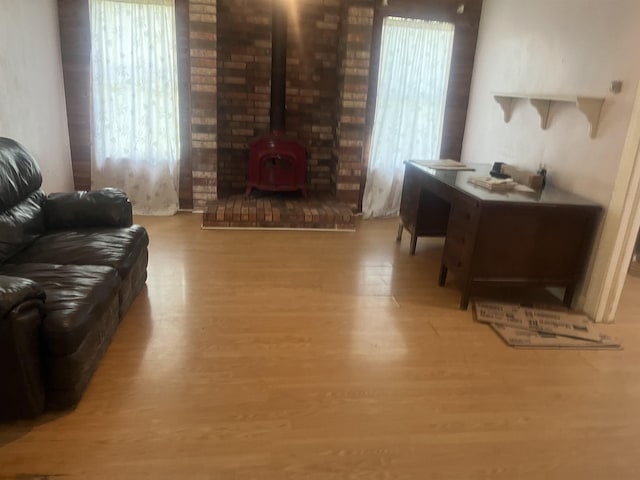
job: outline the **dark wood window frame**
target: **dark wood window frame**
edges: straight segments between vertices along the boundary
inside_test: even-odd
[[[379,5],[375,8],[371,50],[369,84],[367,104],[365,148],[363,154],[363,175],[360,193],[360,203],[361,205],[369,158],[369,147],[375,113],[383,19],[390,16],[454,23],[455,31],[443,129],[443,136],[440,154],[441,158],[460,159],[465,126],[480,17],[482,6],[482,0],[455,1],[449,0],[388,0],[389,5]],[[464,5],[464,13],[458,13],[460,5]]]
[[[91,38],[88,0],[58,0],[58,12],[62,62],[73,175],[75,190],[90,190],[91,183]],[[180,155],[180,177],[179,188],[180,208],[189,209],[193,206],[192,191],[190,81],[189,28],[189,0],[175,0],[179,95],[180,135],[181,148]]]

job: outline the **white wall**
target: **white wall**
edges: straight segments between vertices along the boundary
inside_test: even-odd
[[[25,146],[34,156],[40,165],[43,173],[43,187],[46,192],[73,190],[70,150],[61,62],[57,6],[56,0],[0,0],[0,136],[14,138]]]
[[[640,29],[637,25],[640,18],[640,2],[632,0],[484,0],[462,159],[466,162],[491,163],[501,161],[535,169],[540,162],[546,163],[550,183],[594,200],[606,207],[609,202],[628,127],[637,85],[640,78]],[[598,135],[594,140],[589,137],[587,120],[576,108],[565,104],[552,106],[548,130],[541,130],[539,117],[533,107],[523,101],[516,103],[510,123],[505,124],[500,106],[493,99],[491,92],[510,92],[564,94],[574,93],[605,98]],[[623,80],[623,92],[616,96],[608,91],[611,80]]]

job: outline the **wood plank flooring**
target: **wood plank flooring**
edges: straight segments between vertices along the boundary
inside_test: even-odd
[[[151,233],[148,285],[127,314],[78,408],[71,412],[0,426],[0,478],[126,479],[315,480],[360,479],[564,479],[636,479],[640,470],[640,309],[637,300],[640,278],[630,277],[617,322],[604,330],[623,339],[625,351],[517,351],[506,347],[488,327],[472,322],[471,313],[458,310],[459,294],[452,285],[436,286],[442,239],[420,239],[415,257],[408,255],[408,236],[399,246],[395,241],[397,220],[363,221],[355,233],[199,230],[201,215],[181,214],[171,218],[137,218]]]

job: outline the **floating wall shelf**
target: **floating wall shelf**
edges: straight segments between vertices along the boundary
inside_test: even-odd
[[[535,108],[539,115],[542,129],[547,129],[548,125],[550,107],[553,102],[560,103],[570,103],[575,105],[586,117],[589,124],[589,132],[591,138],[596,138],[602,106],[604,102],[604,98],[589,97],[576,95],[563,95],[559,96],[549,95],[538,95],[493,93],[493,95],[496,101],[502,108],[504,115],[504,121],[508,123],[511,118],[514,102],[520,99],[528,100],[531,105]]]

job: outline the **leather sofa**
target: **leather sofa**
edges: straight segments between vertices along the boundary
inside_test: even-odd
[[[132,224],[131,204],[123,191],[111,188],[95,191],[46,194],[41,190],[41,172],[34,158],[16,141],[0,136],[0,419],[34,418],[46,409],[68,409],[77,404],[111,341],[120,321],[146,282],[148,234],[142,226]]]

